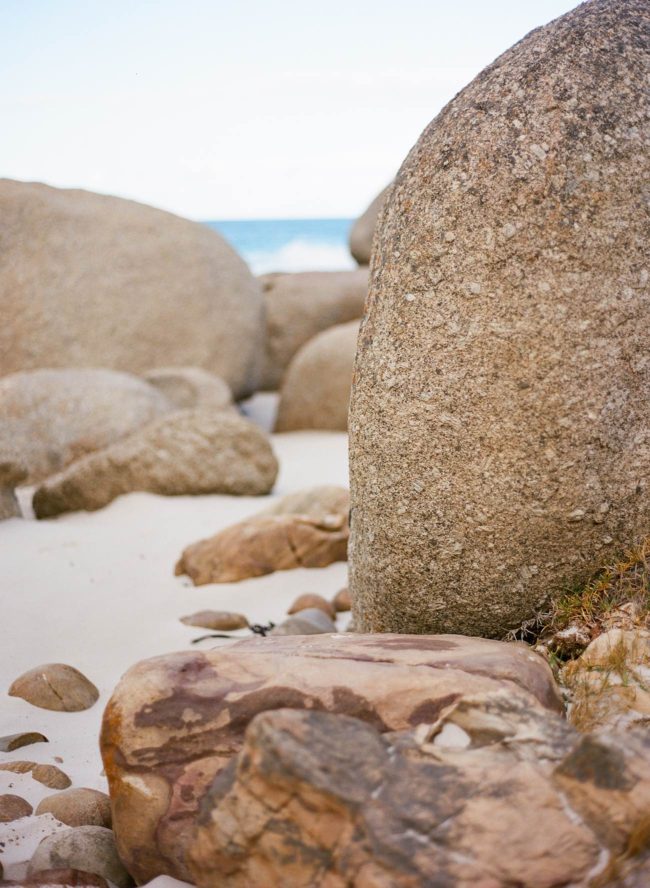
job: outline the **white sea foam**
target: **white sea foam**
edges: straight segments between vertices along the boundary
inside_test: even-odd
[[[293,239],[275,251],[257,251],[246,254],[245,258],[254,274],[262,274],[275,271],[289,272],[310,271],[324,271],[354,269],[356,265],[345,244],[340,244],[300,239]]]

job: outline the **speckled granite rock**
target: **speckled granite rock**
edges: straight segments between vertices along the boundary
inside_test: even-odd
[[[199,367],[159,367],[144,374],[144,379],[158,390],[178,409],[193,409],[198,408],[216,410],[229,410],[234,408],[231,389],[222,378]]]
[[[306,885],[462,888],[547,888],[569,884],[577,888],[608,884],[594,879],[647,828],[647,798],[650,791],[650,739],[641,731],[634,737],[579,737],[561,719],[532,710],[504,694],[486,696],[471,710],[469,701],[458,719],[453,703],[434,725],[382,737],[373,726],[343,715],[285,709],[258,715],[248,727],[242,752],[216,779],[204,799],[197,834],[188,856],[194,881],[201,888],[242,888],[262,884],[267,888],[301,888]]]
[[[46,369],[15,373],[0,379],[0,462],[15,458],[29,471],[25,483],[35,483],[63,469],[75,459],[111,444],[172,409],[172,404],[154,388],[136,376],[111,370],[91,368],[74,369]]]
[[[360,318],[363,313],[368,284],[368,269],[359,269],[354,271],[330,272],[275,273],[262,276],[260,280],[264,294],[267,336],[264,368],[261,389],[276,390],[280,388],[284,374],[294,355],[307,341],[330,327]]]
[[[104,714],[101,745],[113,810],[113,824],[121,857],[138,882],[164,872],[188,880],[185,849],[192,836],[198,805],[212,778],[241,747],[245,727],[258,712],[285,707],[319,709],[358,717],[381,731],[401,730],[436,720],[443,709],[465,695],[506,689],[510,698],[521,697],[530,708],[559,711],[561,706],[548,664],[523,645],[449,636],[434,637],[385,635],[316,635],[308,636],[277,636],[248,640],[205,652],[190,651],[151,659],[131,667],[115,690]]]
[[[428,127],[401,167],[378,228],[366,320],[360,333],[351,406],[351,589],[357,626],[361,631],[456,632],[498,636],[530,616],[546,596],[589,577],[599,565],[634,543],[650,526],[650,389],[648,264],[649,230],[641,184],[649,176],[647,81],[650,8],[645,0],[592,0],[525,38],[485,70],[448,105]]]
[[[238,416],[206,410],[176,411],[149,424],[133,434],[100,451],[79,459],[66,470],[46,480],[36,491],[32,502],[37,518],[47,518],[67,511],[100,509],[119,495],[135,491],[145,491],[165,495],[220,493],[235,495],[262,495],[272,490],[279,467],[267,437],[257,426]]]
[[[323,485],[305,489],[286,495],[278,500],[260,514],[270,515],[289,514],[299,514],[317,518],[332,514],[341,514],[347,516],[349,509],[349,491],[344,487],[333,485]]]
[[[368,265],[370,261],[374,235],[380,213],[388,196],[391,186],[387,186],[371,203],[361,216],[356,220],[351,229],[349,239],[350,252],[356,261],[361,265]]]
[[[319,334],[305,344],[293,358],[286,372],[282,385],[275,429],[276,432],[312,429],[338,431],[346,431],[348,426],[348,409],[359,325],[356,320],[346,324],[338,325]]]
[[[348,529],[347,516],[335,514],[314,518],[298,514],[280,514],[276,515],[257,515],[226,528],[213,536],[186,547],[175,567],[176,575],[188,574],[195,585],[214,583],[234,582],[275,572],[303,567],[324,567],[334,562],[347,559]]]
[[[263,347],[264,325],[260,286],[236,252],[213,229],[139,203],[81,190],[55,189],[42,184],[0,179],[0,290],[3,295],[3,322],[0,328],[0,376],[20,370],[48,367],[93,366],[100,356],[104,366],[136,373],[146,372],[162,359],[172,364],[200,366],[223,377],[238,398],[255,390]]]

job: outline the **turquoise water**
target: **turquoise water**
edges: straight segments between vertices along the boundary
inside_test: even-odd
[[[287,219],[263,220],[227,220],[209,221],[204,223],[221,233],[248,263],[254,273],[259,274],[274,271],[336,270],[356,267],[348,251],[348,236],[353,219]]]

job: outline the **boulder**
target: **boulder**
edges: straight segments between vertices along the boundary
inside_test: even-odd
[[[276,432],[312,429],[347,431],[348,423],[348,409],[359,326],[357,320],[324,331],[305,344],[292,359],[283,381],[275,429]]]
[[[178,409],[194,409],[225,410],[234,409],[232,393],[228,385],[222,378],[199,367],[163,367],[151,370],[144,375],[144,379],[162,393],[166,399]]]
[[[205,410],[175,412],[149,424],[140,430],[102,450],[79,459],[62,472],[47,479],[34,493],[33,506],[37,518],[51,517],[67,511],[84,510],[92,511],[104,507],[119,495],[136,491],[146,491],[163,495],[193,495],[215,493],[234,495],[261,495],[271,491],[279,467],[267,437],[259,428],[239,416]]]
[[[296,352],[309,340],[319,333],[333,326],[360,318],[363,314],[368,282],[367,268],[354,271],[329,272],[279,273],[267,274],[260,278],[264,294],[267,334],[265,358],[261,387],[266,390],[276,390],[280,388],[284,374]]]
[[[101,737],[101,747],[113,809],[113,824],[121,857],[139,883],[164,873],[191,881],[184,852],[192,836],[199,803],[213,777],[241,747],[246,726],[258,712],[285,707],[323,710],[358,717],[380,731],[406,730],[421,723],[434,723],[446,706],[468,695],[505,689],[509,699],[522,698],[528,708],[557,712],[562,708],[548,664],[524,645],[450,636],[345,635],[274,636],[245,640],[209,651],[189,651],[150,659],[132,667],[122,679],[105,709]]]
[[[227,528],[211,537],[188,546],[183,552],[175,568],[176,575],[187,574],[196,586],[212,583],[228,583],[272,573],[278,570],[288,570],[300,567],[324,567],[334,562],[346,560],[348,536],[347,516],[329,515],[319,518],[312,518],[302,515],[283,514],[254,516]]]
[[[15,517],[21,517],[21,511],[15,491],[16,486],[25,481],[27,477],[27,471],[22,464],[8,460],[0,463],[0,520],[3,520]]]
[[[0,336],[0,376],[21,370],[49,367],[83,367],[95,365],[99,355],[105,367],[141,374],[164,361],[180,366],[200,366],[224,378],[237,398],[255,390],[263,344],[263,306],[259,284],[233,249],[211,228],[135,202],[79,190],[62,190],[35,183],[20,182],[0,179],[0,303],[4,312]]]
[[[380,214],[389,194],[391,186],[387,186],[371,203],[360,217],[356,220],[351,229],[349,237],[350,252],[359,265],[365,266],[370,263],[374,235]]]
[[[650,369],[646,331],[650,326],[650,301],[647,290],[648,228],[639,185],[650,174],[645,78],[650,7],[644,0],[593,0],[532,33],[494,62],[454,99],[427,128],[399,171],[377,233],[367,315],[360,333],[350,411],[351,519],[351,589],[356,623],[361,631],[448,632],[500,636],[536,613],[548,597],[583,582],[646,534],[650,525]]]
[[[349,492],[346,488],[334,485],[324,485],[303,489],[285,496],[278,500],[260,514],[269,515],[296,514],[316,518],[321,518],[327,515],[338,514],[347,516],[349,509]]]
[[[53,765],[41,764],[35,762],[22,760],[13,761],[0,763],[0,770],[23,774],[30,773],[33,779],[49,788],[58,789],[66,789],[71,785],[71,781],[67,774],[57,767]]]
[[[0,794],[0,823],[7,823],[31,815],[33,811],[33,806],[21,797],[14,794]]]
[[[10,687],[8,692],[10,696],[20,697],[35,706],[48,710],[74,712],[89,709],[98,699],[100,691],[79,670],[66,664],[54,663],[32,668],[17,678]]]
[[[91,825],[71,828],[57,832],[43,839],[37,848],[29,864],[28,875],[34,878],[39,872],[52,869],[69,868],[100,876],[120,888],[132,888],[133,882],[118,856],[113,831],[104,827]]]
[[[0,379],[0,461],[17,459],[28,471],[25,483],[35,483],[63,469],[79,457],[109,445],[169,411],[172,405],[160,392],[140,379],[129,374],[103,369],[86,368],[82,369],[46,369],[15,373]]]
[[[110,829],[112,820],[109,797],[105,793],[89,788],[73,788],[43,798],[37,807],[35,813],[39,815],[48,813],[64,824],[74,827],[89,825],[102,826]]]
[[[283,709],[258,715],[248,726],[241,752],[213,783],[203,801],[198,830],[187,857],[197,888],[241,888],[262,883],[267,888],[300,888],[307,885],[360,885],[408,888],[427,885],[453,888],[550,888],[561,885],[588,888],[612,858],[622,855],[639,830],[647,830],[647,796],[650,791],[650,740],[640,732],[635,738],[593,737],[582,739],[558,718],[542,715],[504,694],[477,699],[476,711],[461,713],[462,728],[454,720],[454,703],[435,725],[382,737],[376,728],[355,718],[316,711]]]

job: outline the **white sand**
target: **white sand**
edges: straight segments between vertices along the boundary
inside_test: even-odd
[[[347,565],[341,562],[322,569],[286,571],[238,583],[193,587],[187,577],[174,577],[174,564],[184,547],[266,507],[278,496],[317,484],[348,484],[346,434],[301,432],[273,436],[272,443],[282,467],[273,497],[163,497],[140,493],[122,497],[96,513],[76,513],[45,521],[13,519],[0,523],[0,582],[2,586],[2,655],[0,659],[0,735],[40,730],[51,742],[26,746],[12,753],[0,753],[0,762],[24,759],[58,765],[69,775],[73,784],[107,791],[97,741],[103,708],[122,673],[140,659],[189,647],[190,641],[208,631],[180,623],[179,618],[206,607],[241,612],[252,622],[281,622],[294,598],[304,592],[317,592],[330,599],[347,581]],[[86,713],[57,713],[40,709],[5,693],[13,679],[32,667],[50,662],[65,662],[81,670],[100,689],[100,700]],[[63,827],[48,814],[0,825],[0,858],[5,868],[5,878],[22,878],[32,852],[45,834]],[[11,792],[22,796],[34,805],[53,792],[27,776],[0,771],[0,793]],[[171,888],[183,884],[162,877],[149,884],[158,888]],[[212,639],[198,646],[211,647],[221,642]],[[339,627],[344,628],[348,619],[339,619]],[[236,634],[250,638],[248,629]]]

